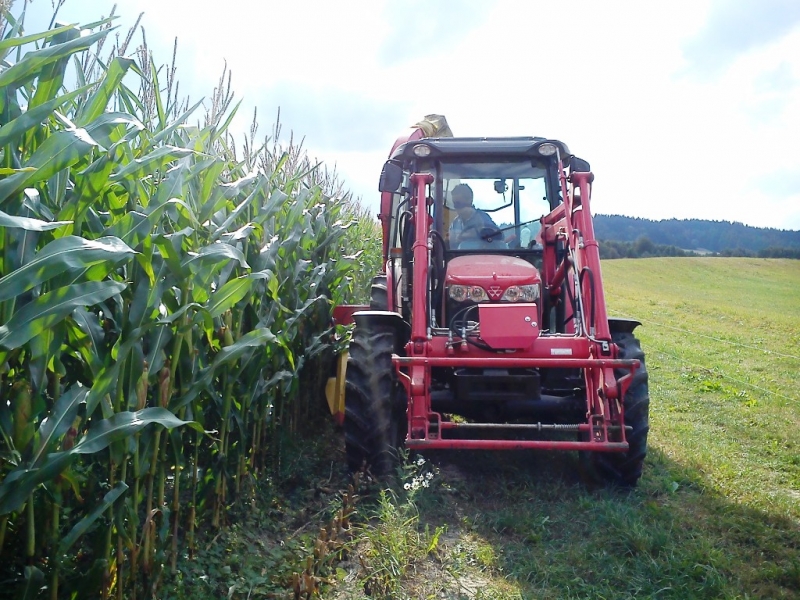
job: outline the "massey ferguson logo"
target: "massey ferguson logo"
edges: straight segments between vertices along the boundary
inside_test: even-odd
[[[488,290],[488,295],[493,299],[497,299],[501,297],[501,288],[498,286],[491,286]]]

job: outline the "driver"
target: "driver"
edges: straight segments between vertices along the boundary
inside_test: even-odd
[[[466,241],[479,241],[481,229],[488,228],[498,230],[497,226],[487,213],[473,206],[473,192],[468,184],[459,184],[452,189],[451,196],[457,215],[449,228],[449,242],[450,248],[458,248],[459,244]]]

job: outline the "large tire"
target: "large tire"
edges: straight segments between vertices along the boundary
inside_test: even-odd
[[[391,357],[395,347],[394,331],[390,328],[375,326],[371,327],[356,327],[350,344],[345,386],[345,443],[348,466],[351,471],[357,471],[366,465],[373,475],[382,476],[394,472],[399,458],[398,450],[403,441],[406,422],[404,397],[394,371]]]
[[[373,278],[371,286],[370,305],[370,310],[389,310],[388,303],[388,294],[387,275],[378,275]]]
[[[625,435],[630,449],[624,453],[583,453],[582,458],[592,479],[599,483],[631,488],[636,486],[642,474],[643,465],[647,451],[647,440],[649,429],[649,403],[648,376],[645,364],[645,358],[638,339],[631,332],[614,332],[611,339],[619,346],[619,359],[638,359],[642,365],[637,370],[623,400],[624,419],[625,425],[633,428]],[[618,379],[629,372],[624,369],[617,369],[615,373]]]

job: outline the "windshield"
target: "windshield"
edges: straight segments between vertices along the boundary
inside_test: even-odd
[[[462,249],[502,250],[510,248],[535,248],[540,227],[539,219],[550,211],[545,180],[546,169],[526,162],[487,163],[445,163],[441,165],[440,217],[435,220],[450,249]]]

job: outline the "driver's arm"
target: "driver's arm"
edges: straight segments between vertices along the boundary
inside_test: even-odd
[[[484,227],[490,227],[494,229],[499,229],[499,228],[488,213],[481,211],[484,221]]]

